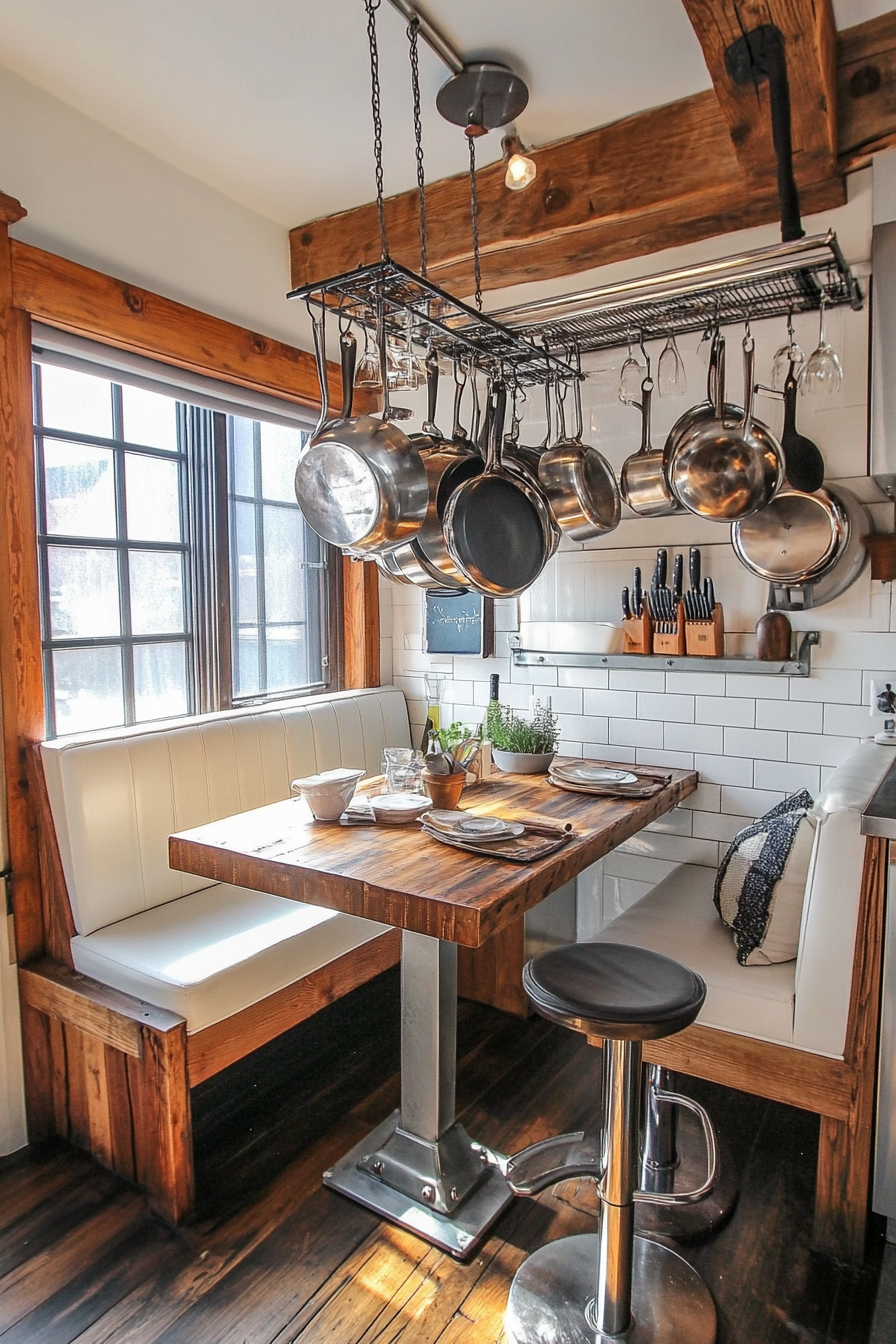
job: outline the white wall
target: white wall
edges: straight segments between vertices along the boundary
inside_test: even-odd
[[[14,236],[78,262],[292,344],[308,344],[304,309],[285,300],[289,283],[287,230],[208,188],[0,66],[0,188],[20,200],[30,214],[12,230]],[[0,1154],[14,1151],[26,1142],[16,981],[5,921],[0,936]],[[0,816],[0,858],[6,853],[5,820]]]
[[[500,673],[503,702],[528,712],[532,693],[549,696],[560,717],[561,751],[572,755],[698,769],[701,787],[685,804],[609,855],[602,865],[603,916],[618,913],[682,861],[715,866],[721,850],[741,826],[792,791],[805,787],[815,795],[830,772],[860,737],[882,727],[868,712],[868,678],[881,672],[896,673],[896,621],[890,584],[872,583],[867,565],[857,582],[834,603],[790,617],[794,628],[821,630],[810,679],[727,676],[715,672],[667,673],[646,664],[643,671],[514,667],[507,640],[520,619],[516,600],[497,602],[497,656],[490,660],[430,658],[421,651],[422,598],[414,588],[386,584],[385,599],[394,681],[410,695],[415,732],[423,727],[422,674],[430,665],[449,674],[444,714],[474,725],[483,720],[490,672]],[[639,563],[647,585],[659,546],[681,551],[698,544],[725,614],[728,653],[753,653],[755,623],[765,609],[766,586],[739,565],[728,540],[728,527],[692,517],[638,519],[630,515],[607,538],[581,546],[565,542],[520,606],[528,620],[620,621],[619,591]],[[839,308],[828,315],[828,336],[842,358],[844,374],[841,392],[820,403],[800,396],[796,423],[824,452],[830,482],[842,481],[867,502],[878,530],[893,530],[893,507],[866,475],[868,307],[861,313]],[[586,432],[618,469],[639,442],[639,416],[611,396],[604,405],[594,377],[585,384]],[[851,204],[815,225],[831,222],[848,245],[850,260],[861,263],[870,256],[871,174],[852,179]],[[686,399],[654,399],[653,444],[658,447],[681,410],[702,398],[707,369],[696,353],[697,335],[680,340],[690,385]],[[787,335],[784,320],[754,324],[758,378],[768,383],[774,351]],[[741,401],[740,329],[728,330],[730,399]],[[818,316],[796,317],[797,338],[808,354],[818,341]],[[780,432],[781,404],[764,398],[756,412]],[[539,442],[544,431],[543,417],[527,420],[522,441]],[[590,359],[590,368],[619,367],[622,354],[611,352]],[[769,240],[767,230],[739,236],[738,246],[757,246]],[[642,274],[658,270],[656,257],[640,261]],[[597,926],[599,909],[584,919],[585,929]],[[663,343],[650,348],[655,361]]]

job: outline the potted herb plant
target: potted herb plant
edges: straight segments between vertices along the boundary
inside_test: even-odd
[[[486,736],[492,741],[492,757],[500,770],[513,773],[543,773],[547,771],[554,756],[559,735],[557,716],[552,712],[550,703],[535,702],[531,721],[521,718],[510,708],[493,699],[489,705],[485,726]]]

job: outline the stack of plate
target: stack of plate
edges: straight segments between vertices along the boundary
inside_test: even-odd
[[[481,845],[518,838],[525,833],[525,826],[520,823],[507,821],[501,818],[475,815],[462,811],[434,809],[421,818],[424,828],[441,838],[458,843],[473,843]]]
[[[578,761],[562,760],[551,764],[548,775],[552,781],[562,787],[571,791],[594,792],[596,788],[603,792],[610,791],[615,788],[635,785],[639,782],[637,776],[629,770],[609,767],[600,763],[586,760]]]

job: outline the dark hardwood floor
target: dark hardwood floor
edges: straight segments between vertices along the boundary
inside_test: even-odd
[[[146,1214],[140,1195],[72,1149],[61,1146],[0,1159],[0,1340],[5,1344],[394,1344],[498,1344],[510,1278],[526,1254],[549,1239],[592,1229],[592,1221],[568,1187],[513,1204],[473,1262],[462,1265],[320,1186],[320,1172],[398,1104],[398,980],[393,970],[194,1092],[194,1118],[200,1204],[196,1218],[174,1233]],[[818,1122],[809,1114],[686,1079],[683,1087],[707,1105],[734,1152],[741,1174],[741,1199],[732,1221],[711,1241],[683,1252],[705,1277],[719,1308],[719,1344],[868,1344],[883,1242],[880,1221],[873,1226],[865,1269],[853,1274],[808,1251]],[[591,1118],[598,1087],[599,1056],[575,1036],[536,1017],[523,1022],[472,1004],[460,1005],[458,1106],[471,1133],[508,1152],[556,1131],[580,1127]]]

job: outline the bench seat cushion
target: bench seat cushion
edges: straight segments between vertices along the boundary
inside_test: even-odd
[[[216,1023],[255,1003],[388,930],[388,926],[346,914],[226,884],[213,885],[72,939],[75,968],[106,984],[185,1017],[189,1034]]]
[[[737,961],[730,933],[721,922],[712,900],[716,869],[694,865],[682,865],[598,934],[598,940],[632,944],[664,954],[684,964],[701,976],[707,984],[706,1000],[697,1020],[700,1024],[787,1045],[793,1043],[796,963],[743,967]]]

